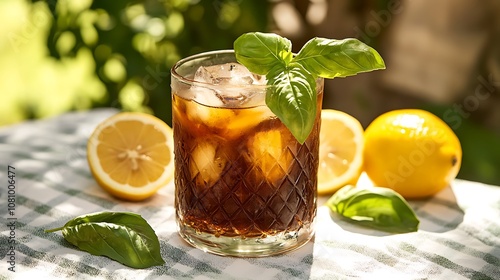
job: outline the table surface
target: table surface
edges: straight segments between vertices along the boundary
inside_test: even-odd
[[[84,279],[348,279],[500,279],[500,187],[456,179],[448,188],[429,199],[409,202],[420,220],[418,233],[392,234],[358,227],[332,216],[325,204],[326,198],[319,198],[315,238],[300,249],[281,256],[262,258],[236,258],[216,256],[191,247],[176,234],[173,188],[172,182],[149,200],[137,203],[120,201],[110,196],[101,189],[90,174],[86,159],[87,139],[97,124],[117,111],[113,109],[99,109],[90,111],[66,114],[49,119],[26,122],[0,129],[0,211],[2,218],[0,229],[0,278],[13,279],[54,279],[61,278]],[[60,233],[45,233],[44,229],[54,228],[77,216],[99,211],[132,211],[140,214],[148,221],[159,237],[162,256],[166,264],[146,269],[131,269],[105,257],[92,255],[79,250],[65,241]],[[15,167],[15,208],[9,213],[8,180],[8,166]],[[360,184],[370,184],[364,175]]]

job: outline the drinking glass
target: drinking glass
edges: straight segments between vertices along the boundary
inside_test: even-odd
[[[193,246],[215,254],[245,257],[255,257],[279,254],[298,248],[308,242],[314,234],[314,223],[316,212],[318,156],[319,144],[320,116],[323,94],[323,79],[317,79],[317,112],[313,130],[305,142],[300,144],[285,126],[265,104],[266,93],[273,90],[273,86],[266,85],[265,77],[253,74],[236,62],[234,51],[225,50],[198,54],[181,60],[173,66],[171,83],[175,163],[175,200],[176,218],[180,236]]]

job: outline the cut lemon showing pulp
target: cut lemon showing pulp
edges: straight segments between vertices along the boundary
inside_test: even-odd
[[[364,143],[363,128],[357,119],[343,112],[330,109],[323,109],[321,113],[321,121],[318,178],[318,194],[322,195],[332,193],[344,186],[350,184],[355,185],[362,171],[363,163],[363,147]]]
[[[94,177],[100,186],[113,195],[126,200],[137,201],[147,198],[154,194],[162,187],[169,183],[173,176],[173,138],[172,129],[163,121],[151,115],[140,113],[128,113],[118,113],[99,124],[89,139],[87,146],[87,157],[90,169]]]

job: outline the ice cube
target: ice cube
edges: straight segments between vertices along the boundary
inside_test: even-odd
[[[286,148],[287,139],[283,139],[282,133],[278,130],[271,130],[267,131],[261,131],[255,134],[255,136],[249,140],[248,144],[251,160],[263,176],[270,182],[275,182],[285,176],[289,170],[293,160],[293,156],[288,148]]]
[[[198,68],[194,76],[195,81],[207,83],[217,85],[240,85],[240,86],[256,84],[259,85],[264,85],[266,82],[264,77],[262,76],[251,73],[248,69],[240,64],[236,63],[225,63],[227,64],[222,64],[210,66],[202,66]]]
[[[196,102],[189,102],[186,106],[186,114],[189,120],[193,122],[198,124],[202,124],[210,128],[222,129],[226,127],[228,123],[230,123],[235,115],[234,111],[232,109],[224,108],[223,106],[219,106],[219,108],[205,106]]]
[[[218,93],[217,90],[199,86],[194,86],[189,90],[191,90],[193,98],[193,100],[197,102],[198,103],[208,106],[215,107],[223,107],[224,103],[222,99],[220,98]]]
[[[262,122],[271,118],[274,118],[275,116],[270,110],[267,106],[256,106],[258,107],[247,108],[234,111],[234,115],[225,125],[225,137],[228,139],[234,139],[254,129],[258,125]]]
[[[246,87],[250,85],[265,85],[266,81],[265,76],[257,75],[252,73],[245,67],[237,63],[228,63],[210,66],[202,66],[198,68],[194,76],[194,80],[198,82],[203,82],[206,90],[196,91],[202,86],[198,86],[193,89],[195,96],[195,100],[200,103],[212,106],[217,106],[236,107],[244,105],[252,101],[252,104],[262,103],[263,98],[255,98],[255,96],[264,96],[264,94],[257,95],[258,90]],[[198,94],[210,95],[208,100]],[[218,98],[218,100],[213,99],[212,97]],[[258,102],[254,102],[258,99]],[[206,102],[212,102],[210,104]]]
[[[227,159],[222,156],[221,153],[218,153],[219,145],[215,139],[200,139],[196,146],[191,155],[190,168],[191,175],[192,179],[196,179],[197,183],[204,185],[211,186],[216,183],[225,167]]]

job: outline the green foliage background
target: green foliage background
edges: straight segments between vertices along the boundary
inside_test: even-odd
[[[2,22],[6,22],[5,31],[0,38],[0,72],[8,83],[1,86],[2,96],[7,98],[4,106],[0,105],[0,125],[12,123],[25,119],[46,117],[67,111],[103,107],[114,107],[129,111],[140,111],[152,113],[171,124],[170,86],[170,68],[180,58],[203,51],[232,48],[233,41],[243,33],[251,31],[265,31],[268,24],[267,0],[219,0],[211,1],[189,0],[102,1],[82,0],[78,1],[66,0],[35,1],[19,0],[2,0],[0,6]]]

